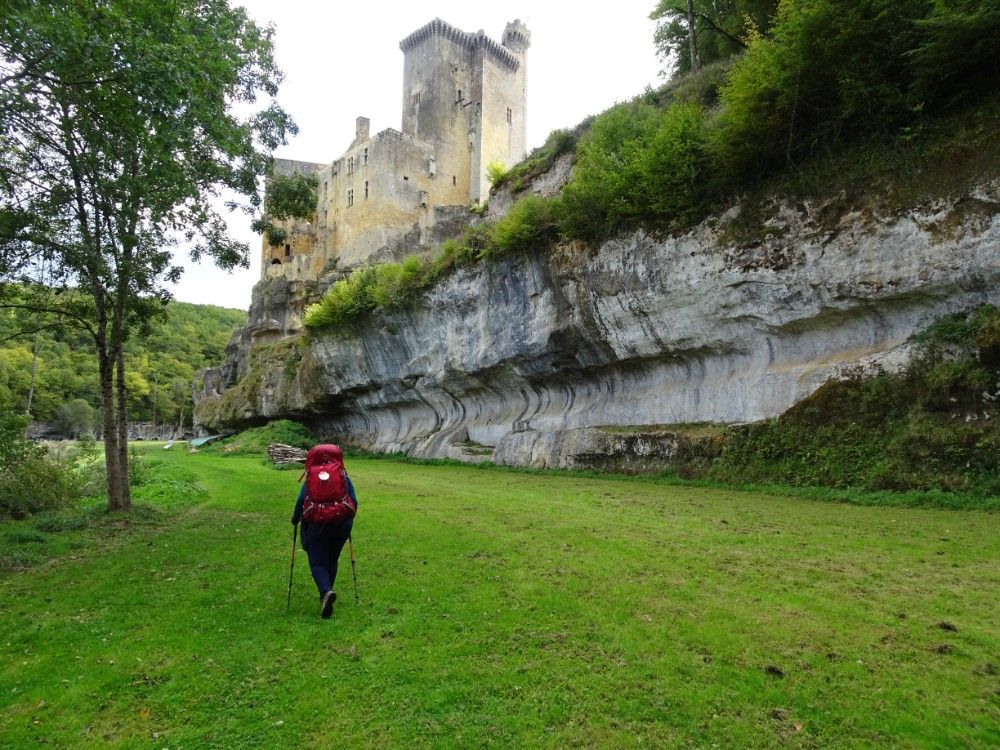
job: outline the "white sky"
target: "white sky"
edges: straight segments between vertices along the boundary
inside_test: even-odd
[[[659,68],[652,40],[654,25],[648,18],[656,0],[620,0],[613,4],[572,1],[513,0],[492,4],[455,0],[438,0],[428,3],[387,0],[376,3],[309,0],[246,0],[242,3],[259,23],[274,22],[277,63],[286,75],[277,100],[298,124],[300,132],[275,156],[326,163],[342,155],[353,139],[356,116],[370,117],[372,135],[388,127],[400,129],[403,64],[399,41],[435,17],[467,31],[483,30],[499,41],[506,22],[520,17],[533,34],[527,60],[528,97],[527,101],[528,150],[541,144],[552,129],[570,126],[658,83]],[[234,213],[230,223],[233,235],[251,246],[251,269],[228,274],[207,263],[193,264],[184,256],[178,259],[187,267],[181,282],[172,288],[178,300],[247,309],[252,286],[259,278],[259,238],[249,230],[249,219]]]

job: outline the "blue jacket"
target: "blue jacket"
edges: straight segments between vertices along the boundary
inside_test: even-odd
[[[301,487],[291,520],[292,525],[300,523],[306,491],[306,486],[304,482]],[[355,490],[353,484],[347,475],[347,485],[348,493],[357,507],[358,502]]]

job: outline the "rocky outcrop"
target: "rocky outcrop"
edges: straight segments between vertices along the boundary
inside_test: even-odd
[[[215,394],[203,393],[198,414],[205,424],[245,424],[286,416],[309,420],[324,433],[375,450],[535,466],[594,466],[595,458],[618,449],[636,456],[630,466],[647,469],[668,459],[677,442],[676,424],[748,422],[778,415],[829,379],[865,370],[898,368],[908,360],[907,337],[936,317],[983,302],[1000,303],[1000,181],[992,181],[954,199],[937,201],[886,217],[855,210],[830,220],[830,206],[782,206],[753,239],[734,240],[735,210],[685,234],[660,238],[639,232],[591,249],[571,243],[548,253],[464,269],[438,284],[416,309],[376,315],[349,329],[259,346],[256,365],[243,354],[224,368]]]
[[[557,157],[550,168],[526,182],[522,189],[515,191],[510,184],[504,184],[492,190],[489,196],[485,218],[490,221],[499,218],[507,214],[517,200],[528,195],[534,195],[546,198],[556,196],[570,179],[575,159],[575,153],[569,152]]]

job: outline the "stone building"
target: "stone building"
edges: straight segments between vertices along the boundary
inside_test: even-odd
[[[357,117],[355,140],[341,157],[328,164],[276,159],[275,174],[312,173],[318,177],[317,204],[314,220],[283,223],[289,234],[284,245],[272,247],[262,240],[262,276],[283,276],[291,280],[315,279],[335,266],[344,269],[373,258],[394,258],[438,241],[468,219],[468,207],[488,194],[487,166],[496,160],[509,167],[523,159],[526,152],[526,56],[531,34],[519,19],[507,24],[500,43],[480,31],[469,34],[437,18],[405,38],[400,44],[404,57],[401,130],[386,129],[371,137],[369,119]]]

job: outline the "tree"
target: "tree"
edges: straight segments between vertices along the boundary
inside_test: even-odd
[[[257,185],[272,163],[269,155],[295,128],[287,114],[274,103],[257,110],[258,96],[274,97],[281,77],[273,59],[272,29],[258,27],[242,8],[233,8],[224,0],[106,0],[84,3],[62,0],[12,0],[0,22],[0,280],[23,278],[21,258],[48,259],[57,290],[19,297],[8,305],[42,316],[52,316],[81,327],[93,341],[99,372],[109,509],[129,509],[125,345],[131,335],[146,331],[169,299],[162,282],[176,279],[182,270],[172,265],[171,248],[181,241],[189,242],[191,258],[211,257],[224,269],[247,264],[249,247],[230,238],[224,219],[212,202],[225,195],[230,209],[255,213],[260,203]]]
[[[57,408],[55,416],[56,424],[62,433],[75,439],[84,434],[90,434],[93,425],[94,415],[94,409],[84,399],[75,399]]]
[[[277,247],[284,243],[288,236],[287,229],[276,225],[275,221],[285,222],[290,219],[313,220],[317,199],[318,177],[314,174],[307,175],[297,172],[289,174],[270,174],[265,187],[264,214],[252,223],[252,229],[256,232],[264,235],[271,247]]]
[[[749,34],[763,34],[769,29],[778,5],[778,0],[660,0],[649,17],[657,23],[654,39],[659,55],[672,73],[685,73],[697,69],[701,65],[720,60],[746,49],[745,37]]]

